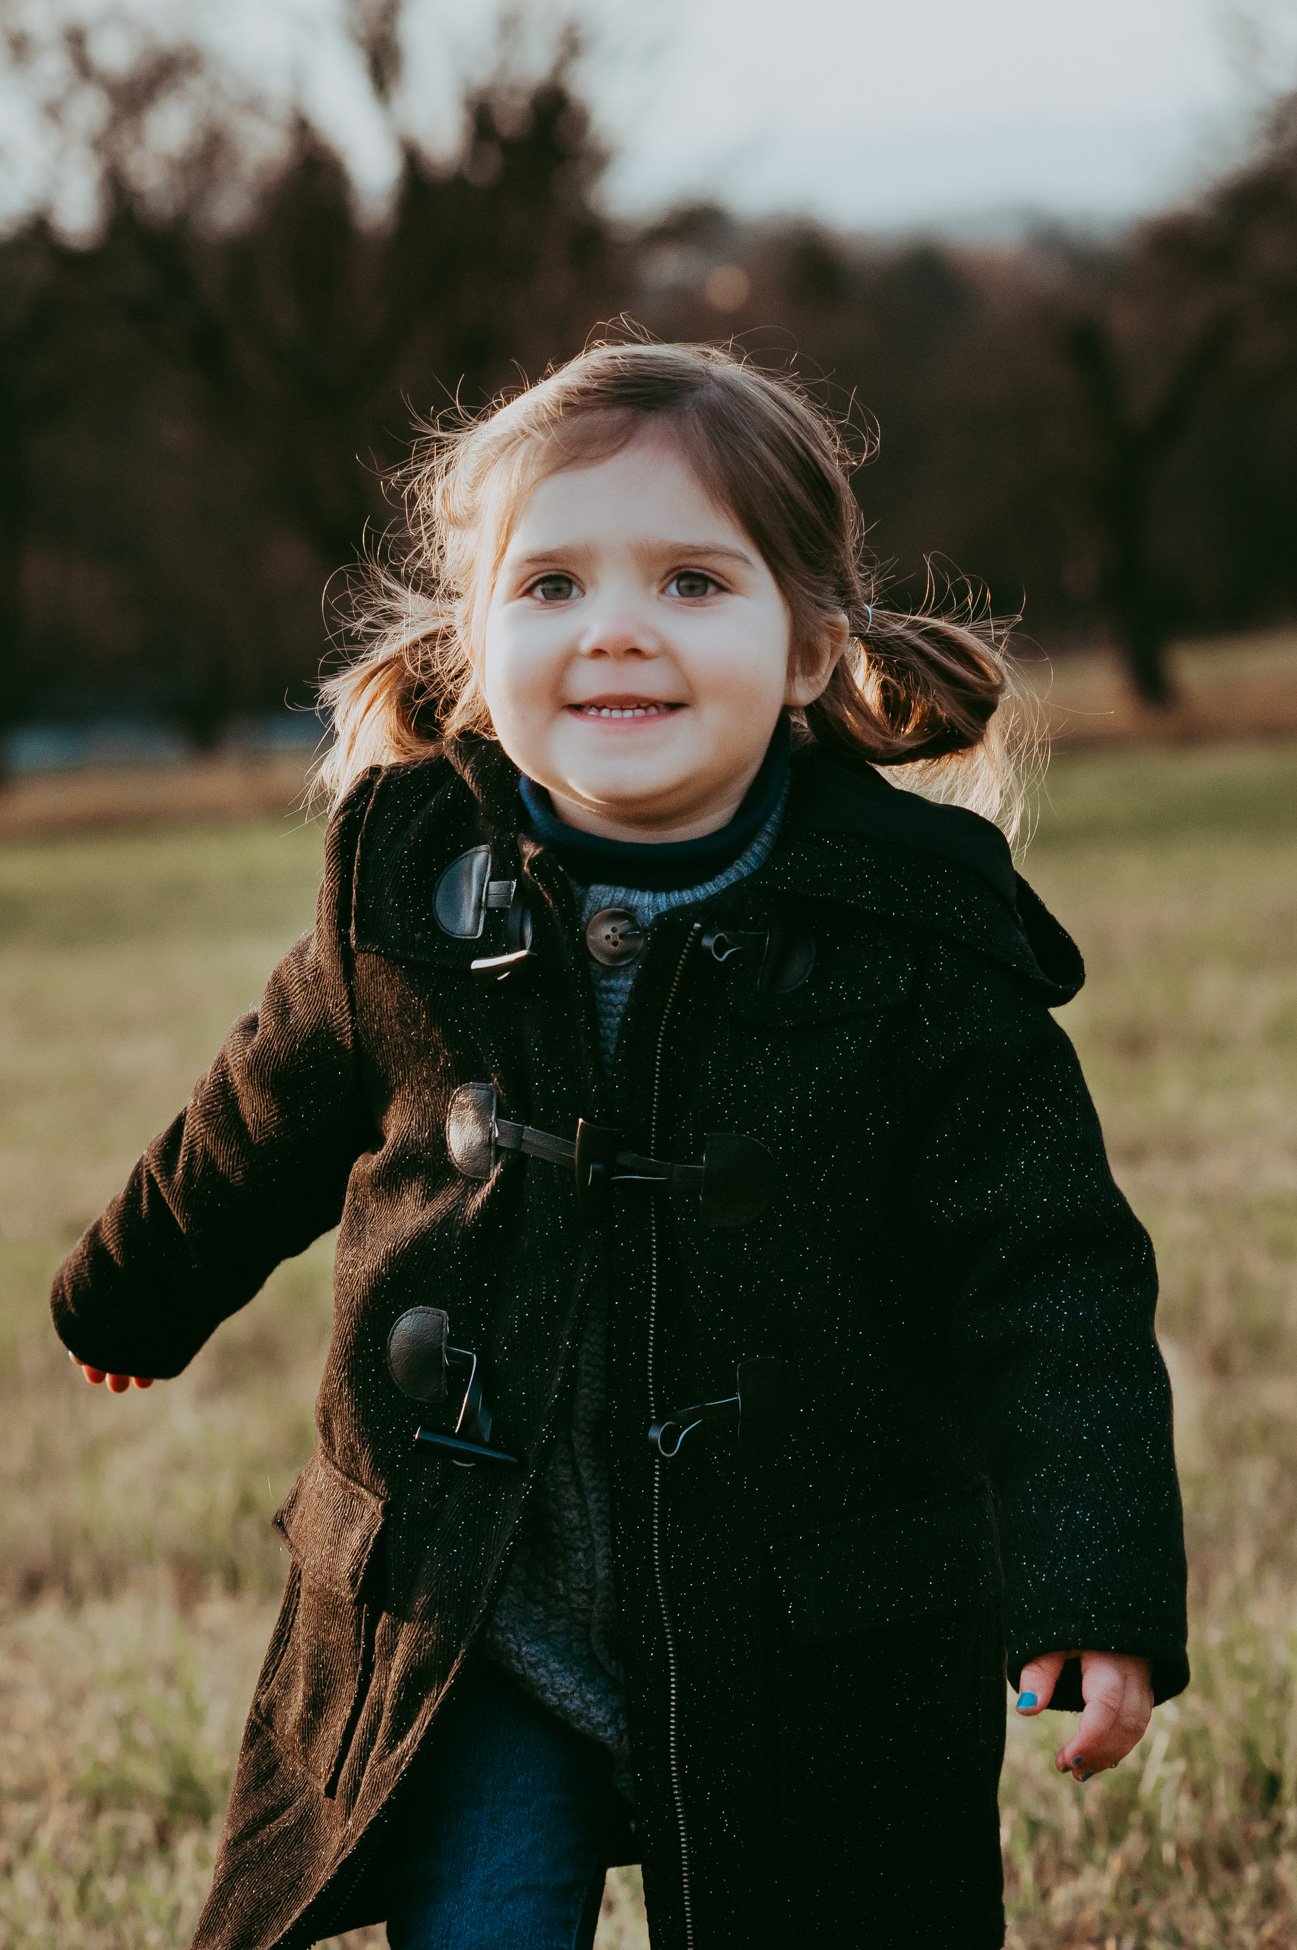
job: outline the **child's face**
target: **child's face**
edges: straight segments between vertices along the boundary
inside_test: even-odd
[[[582,830],[627,839],[683,839],[714,830],[732,817],[761,764],[783,705],[809,702],[824,686],[847,632],[828,633],[820,670],[789,680],[790,620],[784,599],[765,561],[731,515],[714,503],[670,440],[642,436],[607,461],[558,473],[541,481],[517,517],[484,622],[483,684],[496,735],[522,772],[547,788],[559,815]]]

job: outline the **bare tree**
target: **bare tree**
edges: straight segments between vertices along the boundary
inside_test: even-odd
[[[112,397],[81,389],[78,440],[95,445],[78,475],[125,463],[137,509],[137,539],[112,532],[120,508],[88,495],[55,541],[51,504],[10,527],[10,636],[29,640],[13,667],[88,671],[95,658],[66,632],[57,659],[48,655],[50,617],[23,630],[17,601],[22,553],[35,541],[65,555],[72,537],[93,573],[133,584],[116,650],[102,655],[207,743],[228,715],[265,695],[254,643],[266,637],[263,673],[286,668],[275,581],[291,556],[304,584],[355,558],[367,523],[385,517],[379,478],[408,440],[411,408],[426,414],[454,396],[477,401],[524,369],[578,349],[597,317],[616,310],[616,249],[592,198],[604,160],[568,78],[575,46],[561,33],[550,70],[528,79],[503,66],[466,99],[461,153],[449,164],[436,164],[397,127],[394,98],[401,71],[400,8],[391,0],[355,0],[349,18],[364,73],[399,145],[400,173],[390,210],[378,220],[360,212],[343,159],[303,115],[242,140],[255,117],[188,43],[138,47],[132,62],[111,61],[80,26],[64,28],[62,114],[74,95],[100,185],[101,231],[88,245],[55,238],[48,225],[28,225],[22,247],[42,252],[60,292],[47,356],[61,377],[56,404],[69,410],[69,376],[111,362]],[[29,305],[0,344],[0,382],[12,421],[32,388],[32,346],[41,329]],[[189,146],[160,168],[148,147],[167,97],[184,103]],[[323,649],[317,601],[297,612],[290,665],[311,674]],[[153,449],[152,477],[126,448],[125,401]],[[241,549],[271,581],[217,569]],[[22,441],[15,440],[8,499],[22,501]],[[177,441],[194,457],[177,476]]]
[[[1096,273],[1078,266],[1059,334],[1078,385],[1093,448],[1089,496],[1104,550],[1099,594],[1139,695],[1152,704],[1166,703],[1172,693],[1164,655],[1175,608],[1157,560],[1157,495],[1172,459],[1196,424],[1222,399],[1279,395],[1297,373],[1297,99],[1276,106],[1254,156],[1197,204],[1143,228],[1107,256]]]

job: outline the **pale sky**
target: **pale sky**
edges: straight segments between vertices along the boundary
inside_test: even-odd
[[[1297,0],[571,0],[531,0],[531,37],[543,43],[557,21],[576,10],[588,26],[587,90],[617,157],[607,190],[613,209],[636,217],[685,199],[714,197],[748,213],[804,211],[849,228],[992,227],[1025,215],[1112,222],[1155,208],[1215,173],[1233,157],[1261,101],[1297,83]],[[261,90],[301,96],[344,149],[370,195],[380,198],[395,165],[391,132],[370,112],[339,22],[344,0],[128,0],[130,12],[192,27]],[[409,63],[399,113],[432,146],[450,147],[463,75],[480,73],[496,43],[495,22],[509,0],[410,0]],[[44,139],[36,122],[0,94],[1,199],[12,207],[42,181]],[[30,0],[47,22],[54,13],[118,0]],[[74,222],[75,182],[59,191]]]
[[[640,205],[711,183],[725,200],[755,210],[782,206],[811,209],[847,225],[888,226],[1031,207],[1061,214],[1119,217],[1156,203],[1216,164],[1238,129],[1252,62],[1216,0],[782,0],[691,0],[678,13],[678,53],[649,61],[616,183],[621,198]],[[1272,62],[1281,32],[1274,16],[1267,51]],[[1297,5],[1282,9],[1297,24]]]

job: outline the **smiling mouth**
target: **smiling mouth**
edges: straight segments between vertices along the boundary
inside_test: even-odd
[[[670,715],[682,708],[681,704],[661,700],[627,697],[617,698],[597,698],[567,706],[568,711],[585,719],[616,720],[660,718]]]

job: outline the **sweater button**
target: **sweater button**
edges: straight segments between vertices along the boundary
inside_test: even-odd
[[[592,958],[606,966],[619,966],[635,961],[643,951],[647,937],[632,913],[620,908],[609,908],[598,911],[591,919],[586,927],[586,943]]]

